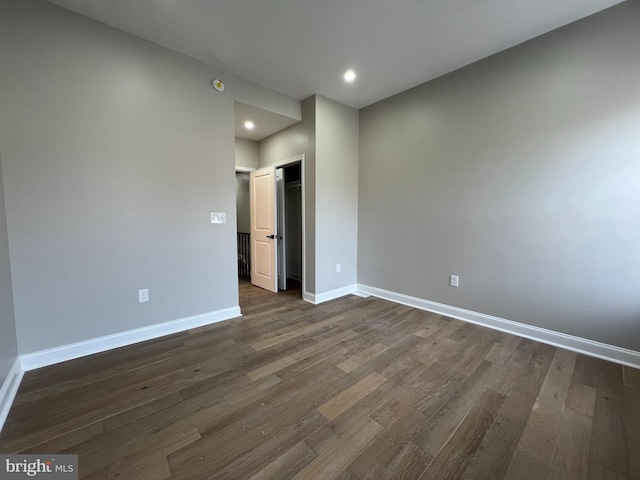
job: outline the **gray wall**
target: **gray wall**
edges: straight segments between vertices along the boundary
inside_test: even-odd
[[[247,167],[257,169],[259,164],[258,142],[252,140],[235,137],[235,166]]]
[[[360,112],[358,282],[640,351],[640,66],[640,2],[627,2],[369,107]],[[449,274],[460,275],[460,288],[448,287]]]
[[[241,172],[236,172],[236,204],[237,226],[237,232],[250,233],[250,211],[249,188],[249,173]]]
[[[237,285],[234,159],[234,99],[289,116],[300,110],[298,101],[225,73],[226,94],[215,94],[209,87],[210,78],[223,75],[220,70],[44,2],[28,0],[0,2],[0,137],[19,352],[26,353],[238,305]],[[227,225],[211,225],[209,218],[210,211],[227,212]],[[150,303],[138,304],[137,289],[150,288]]]
[[[0,158],[0,385],[1,387],[18,354],[15,320],[14,316],[13,291],[11,276],[10,260],[6,220],[1,157]]]
[[[262,167],[304,154],[305,158],[305,257],[305,288],[308,293],[316,293],[315,231],[316,226],[315,181],[315,139],[316,117],[316,97],[312,96],[302,102],[302,121],[259,142],[259,166]]]
[[[358,174],[358,111],[316,94],[303,102],[303,121],[259,142],[260,167],[265,166],[305,153],[306,157],[305,189],[306,229],[306,292],[320,294],[356,283]],[[341,273],[336,272],[336,263],[341,263]],[[312,245],[315,245],[315,262],[313,255]]]
[[[316,292],[321,293],[356,284],[357,278],[358,157],[358,110],[317,95],[316,108],[316,280]],[[341,263],[341,272],[336,272],[337,263]]]

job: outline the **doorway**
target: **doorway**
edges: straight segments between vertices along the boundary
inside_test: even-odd
[[[277,220],[278,262],[277,270],[278,276],[278,291],[285,291],[293,284],[296,288],[300,288],[302,277],[302,186],[301,167],[300,163],[297,163],[276,168]]]
[[[257,170],[250,175],[251,258],[251,283],[274,293],[291,290],[299,291],[298,296],[302,297],[305,281],[305,228],[304,215],[305,209],[304,154]]]
[[[236,226],[237,244],[238,277],[242,280],[250,281],[251,277],[250,233],[250,218],[249,195],[249,172],[242,169],[236,169],[236,214],[237,222]]]

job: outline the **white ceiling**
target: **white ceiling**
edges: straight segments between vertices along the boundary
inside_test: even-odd
[[[234,102],[235,118],[235,136],[251,140],[258,141],[263,139],[298,122],[298,120],[236,101]],[[250,121],[254,123],[254,130],[247,130],[244,125],[245,121]]]
[[[262,85],[300,99],[317,93],[354,107],[360,108],[613,5],[622,0],[135,0],[49,0],[57,4],[174,50],[218,66]],[[341,76],[350,67],[359,75],[354,84],[346,84]]]

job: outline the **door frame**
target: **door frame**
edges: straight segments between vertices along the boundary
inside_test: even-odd
[[[305,154],[301,154],[275,163],[273,165],[276,169],[293,165],[300,162],[301,168],[301,193],[302,237],[301,241],[302,253],[301,292],[301,297],[303,297],[306,290],[306,197],[306,192],[305,161],[306,161]]]
[[[286,199],[284,172],[284,167],[276,167],[275,171],[276,185],[276,202],[277,206],[276,219],[277,254],[276,258],[278,277],[277,282],[278,286],[278,290],[286,290],[287,276],[287,264],[286,259],[287,255],[286,248],[286,242],[287,238],[286,231],[286,209],[285,205]]]

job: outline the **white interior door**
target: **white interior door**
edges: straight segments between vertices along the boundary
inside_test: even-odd
[[[277,214],[276,225],[277,223],[277,256],[278,288],[283,291],[287,289],[286,240],[286,230],[285,199],[285,181],[283,168],[277,168],[276,173]]]
[[[276,224],[277,220],[275,166],[269,166],[250,173],[250,209],[251,231],[251,251],[252,255],[251,270],[251,281],[254,285],[277,293],[277,255]]]

